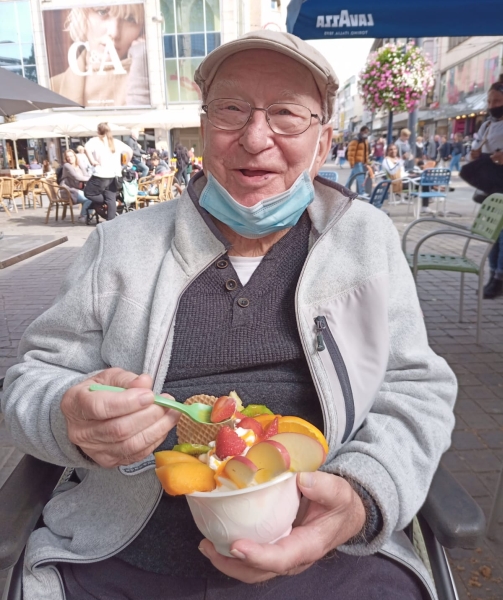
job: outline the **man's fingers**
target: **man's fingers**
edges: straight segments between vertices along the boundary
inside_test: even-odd
[[[151,390],[134,388],[120,392],[96,391],[91,392],[86,389],[80,390],[74,397],[73,408],[72,412],[76,420],[96,420],[101,421],[115,418],[137,412],[152,404],[155,396]]]
[[[297,482],[302,494],[310,500],[319,504],[328,509],[338,508],[339,507],[344,508],[352,502],[353,491],[347,482],[341,477],[331,474],[318,471],[310,473],[299,473],[297,477]]]
[[[166,409],[153,404],[145,408],[134,413],[119,417],[102,421],[95,421],[89,422],[89,427],[82,427],[82,442],[112,443],[116,443],[125,441],[158,422],[165,415]]]
[[[135,373],[124,370],[120,368],[109,368],[99,373],[93,377],[93,380],[101,384],[124,388],[139,387],[144,387],[148,389],[152,389],[152,378],[146,374],[139,375]]]
[[[144,452],[149,448],[154,447],[163,441],[168,433],[177,423],[181,414],[172,410],[168,410],[163,417],[154,424],[138,433],[127,440],[117,445],[117,454],[123,457],[134,457],[143,454],[145,457],[150,452]]]

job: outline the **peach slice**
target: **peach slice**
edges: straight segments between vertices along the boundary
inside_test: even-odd
[[[245,457],[241,456],[236,456],[230,459],[225,465],[224,472],[229,478],[234,483],[241,489],[249,486],[253,483],[258,470],[257,466],[252,461]]]
[[[213,470],[206,465],[196,459],[196,463],[190,462],[185,462],[173,463],[156,469],[156,474],[164,490],[170,495],[174,496],[188,494],[195,492],[208,492],[213,490],[216,485]]]
[[[313,438],[303,434],[297,433],[280,433],[270,438],[269,442],[274,441],[285,447],[290,457],[290,470],[294,472],[309,472],[318,470],[324,462],[326,458],[326,453],[321,443]]]
[[[165,451],[159,451],[154,454],[155,458],[156,469],[170,464],[179,463],[202,463],[197,457],[184,453],[178,451],[170,450]]]
[[[290,466],[290,457],[288,451],[282,444],[272,440],[267,440],[256,444],[251,447],[246,456],[258,469],[255,478],[255,483],[263,483],[272,479],[289,470]]]

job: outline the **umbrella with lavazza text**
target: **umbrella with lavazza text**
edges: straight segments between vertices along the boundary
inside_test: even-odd
[[[4,68],[0,68],[0,115],[4,116],[9,116],[21,113],[49,108],[68,107],[80,107],[79,104],[60,95]]]

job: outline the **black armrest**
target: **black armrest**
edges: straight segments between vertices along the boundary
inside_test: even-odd
[[[15,564],[22,552],[29,536],[35,527],[45,505],[48,501],[65,468],[44,462],[29,455],[25,455],[11,475],[0,489],[0,570],[9,569]]]
[[[426,501],[420,512],[421,517],[427,522],[436,538],[443,547],[450,548],[460,547],[465,548],[475,548],[480,544],[485,535],[486,523],[484,514],[481,508],[445,468],[440,465],[433,479]]]

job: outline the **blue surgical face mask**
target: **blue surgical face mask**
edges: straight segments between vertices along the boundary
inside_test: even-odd
[[[214,177],[209,171],[207,183],[199,199],[199,204],[218,220],[226,224],[234,231],[245,238],[256,239],[295,226],[305,210],[314,199],[315,193],[309,172],[315,160],[321,131],[310,167],[303,172],[289,189],[279,194],[265,199],[250,207],[246,207],[238,203]]]

